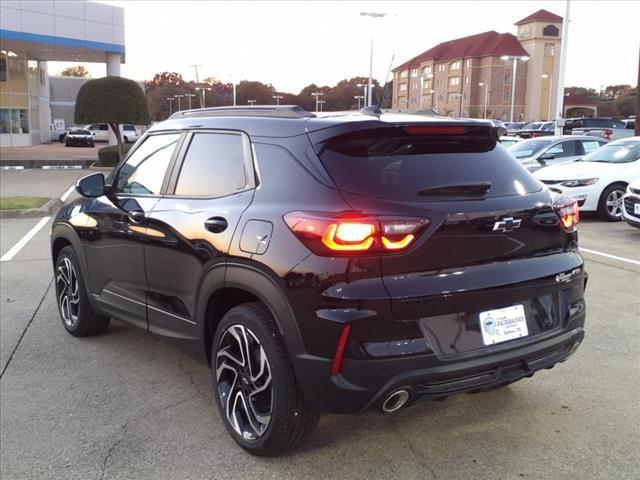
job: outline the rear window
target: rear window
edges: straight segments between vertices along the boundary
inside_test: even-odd
[[[480,195],[484,198],[530,193],[541,189],[541,185],[498,143],[490,127],[468,127],[461,134],[422,134],[417,126],[368,129],[347,133],[329,139],[316,145],[316,150],[324,166],[340,189],[348,192],[392,200],[415,201],[443,200],[458,197],[463,199]],[[429,126],[424,129],[439,128]]]

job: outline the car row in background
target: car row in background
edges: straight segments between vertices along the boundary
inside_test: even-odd
[[[548,166],[535,171],[534,176],[546,185],[548,189],[559,194],[572,197],[577,200],[581,211],[595,212],[603,219],[610,221],[620,220],[624,217],[640,226],[640,185],[636,184],[640,177],[640,137],[632,137],[609,142],[585,155],[576,161]]]
[[[92,124],[81,127],[73,127],[66,129],[66,131],[59,136],[59,141],[63,143],[71,130],[87,130],[93,137],[95,142],[108,142],[109,138],[109,126],[105,123],[99,123],[97,124]],[[120,124],[120,133],[124,143],[135,143],[144,133],[144,128],[131,124]]]
[[[615,140],[630,137],[634,135],[635,119],[629,119],[625,121],[607,117],[583,117],[579,118],[571,118],[566,120],[563,129],[563,134],[573,134],[595,136],[604,138],[608,140]]]
[[[604,145],[607,141],[601,138],[585,136],[549,136],[541,138],[532,138],[517,142],[507,147],[508,151],[526,168],[532,173],[548,165],[571,162],[576,160],[585,155],[590,153]]]
[[[622,217],[629,225],[640,228],[640,179],[636,180],[628,185],[625,195],[623,197],[623,204]]]

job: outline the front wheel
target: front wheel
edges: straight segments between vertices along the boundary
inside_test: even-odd
[[[598,208],[598,215],[603,219],[609,221],[618,221],[622,219],[623,197],[625,192],[626,186],[622,184],[613,184],[606,188],[603,192],[600,198]]]
[[[110,318],[96,314],[90,304],[75,252],[72,247],[68,246],[62,249],[56,260],[55,279],[55,285],[57,304],[62,322],[66,330],[72,335],[79,337],[96,335],[101,333],[109,326]]]
[[[218,408],[227,429],[235,441],[249,453],[260,456],[272,456],[280,454],[303,443],[315,429],[320,414],[310,407],[298,386],[286,348],[269,311],[262,303],[249,303],[232,308],[222,319],[215,334],[212,351],[212,374]]]

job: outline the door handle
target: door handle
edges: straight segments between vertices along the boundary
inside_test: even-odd
[[[220,233],[224,231],[228,226],[227,220],[222,217],[213,217],[206,220],[204,224],[205,229],[213,233]]]
[[[144,211],[140,210],[132,210],[128,212],[128,215],[131,221],[135,223],[139,223],[143,221],[145,219],[145,215]]]

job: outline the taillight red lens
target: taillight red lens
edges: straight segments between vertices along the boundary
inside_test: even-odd
[[[401,251],[409,247],[429,223],[427,219],[396,218],[365,216],[360,216],[348,213],[338,214],[315,212],[291,212],[284,216],[285,221],[294,234],[313,252],[320,255],[390,252]]]
[[[613,135],[613,130],[611,129],[606,128],[604,132],[604,138],[608,140],[610,140],[612,133]]]
[[[540,133],[538,132],[532,132],[532,137],[535,138],[540,136]]]
[[[564,197],[554,204],[554,208],[559,218],[561,226],[565,231],[570,232],[575,231],[579,222],[579,207],[577,201],[572,198]]]
[[[405,126],[404,129],[406,132],[412,135],[459,135],[465,133],[466,127],[462,126],[439,126]]]

